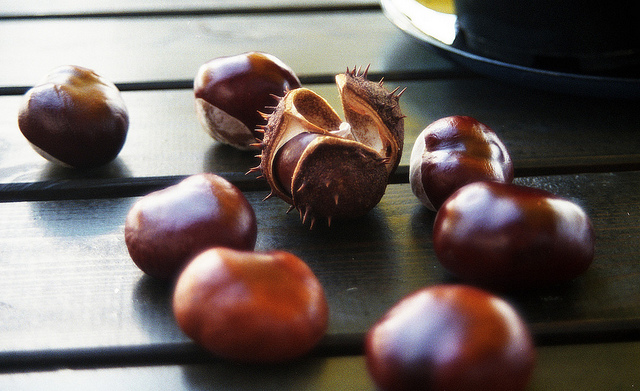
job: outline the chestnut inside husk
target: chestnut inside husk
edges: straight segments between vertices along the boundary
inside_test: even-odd
[[[398,104],[402,91],[388,91],[381,82],[372,82],[367,79],[367,70],[350,70],[335,77],[341,99],[345,120],[341,119],[327,101],[309,89],[301,88],[289,91],[279,102],[263,129],[265,137],[257,144],[262,150],[260,165],[249,172],[261,171],[271,187],[271,192],[267,198],[278,196],[300,212],[303,223],[309,221],[312,228],[317,219],[323,219],[330,225],[332,220],[360,217],[376,206],[383,196],[391,174],[396,170],[401,157],[404,138],[404,117]]]

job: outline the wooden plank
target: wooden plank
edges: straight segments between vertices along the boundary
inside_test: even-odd
[[[640,136],[640,117],[633,115],[637,102],[633,101],[584,98],[522,88],[518,86],[503,84],[484,78],[436,80],[429,83],[398,83],[408,88],[402,96],[403,108],[409,117],[404,120],[407,131],[407,144],[411,145],[422,128],[436,119],[451,115],[469,115],[493,128],[506,145],[514,161],[518,175],[537,175],[555,172],[583,172],[597,170],[616,170],[626,166],[630,169],[640,169]],[[411,151],[406,147],[402,162],[407,162]]]
[[[531,391],[556,390],[628,390],[636,388],[640,385],[640,342],[621,344],[591,344],[571,346],[559,346],[538,348],[538,365],[534,372],[530,388]]]
[[[343,72],[347,66],[371,64],[371,71],[432,70],[439,72],[453,69],[451,63],[407,37],[378,11],[366,12],[333,12],[298,14],[270,14],[133,18],[106,18],[0,21],[0,52],[4,55],[0,66],[0,86],[4,88],[29,86],[34,84],[53,68],[67,64],[81,65],[92,69],[115,82],[192,80],[201,64],[214,57],[232,55],[248,51],[265,51],[277,56],[302,76]],[[365,45],[361,42],[376,42]]]
[[[126,383],[126,389],[145,390],[164,389],[177,391],[186,390],[297,390],[374,390],[373,385],[367,374],[362,357],[339,357],[323,359],[307,359],[288,364],[269,366],[248,366],[223,363],[144,367],[140,368],[113,368],[89,370],[66,370],[32,373],[0,374],[0,388],[18,391],[40,389],[46,385],[46,389],[62,389],[69,384],[79,388],[90,390],[121,390]],[[251,370],[251,376],[247,376],[247,370]]]
[[[441,80],[386,82],[389,88],[408,87],[400,102],[404,112],[406,133],[401,172],[406,174],[413,143],[423,128],[436,119],[450,115],[470,115],[492,127],[506,144],[513,158],[518,175],[640,169],[640,118],[635,113],[635,103],[574,98],[566,99],[553,94],[522,90],[511,86],[498,85],[486,79]],[[17,184],[11,188],[3,187],[1,191],[23,189],[26,185],[41,182],[40,189],[66,186],[67,182],[53,183],[49,181],[90,180],[108,180],[126,178],[143,178],[187,175],[204,171],[243,174],[259,163],[252,152],[241,152],[213,141],[202,129],[196,118],[192,91],[188,89],[161,91],[132,91],[123,93],[131,118],[129,134],[123,150],[115,162],[97,170],[84,172],[61,168],[45,160],[33,151],[18,129],[17,114],[21,96],[0,96],[0,184]],[[307,85],[325,98],[340,112],[336,88],[333,84]],[[91,181],[74,185],[80,188],[90,186]]]
[[[268,11],[276,11],[294,9],[298,10],[348,8],[378,8],[380,2],[369,0],[236,0],[232,2],[223,0],[186,0],[182,1],[170,0],[123,0],[106,2],[76,1],[62,1],[43,2],[35,0],[24,0],[19,2],[8,2],[2,5],[0,12],[0,18],[11,18],[56,17],[92,15],[118,15],[136,13],[175,13],[194,12],[205,13],[240,12],[253,10]]]
[[[239,365],[222,362],[173,365],[84,369],[64,369],[36,372],[0,373],[0,388],[15,391],[43,389],[53,390],[68,389],[69,385],[86,390],[120,390],[126,383],[126,389],[145,390],[170,389],[175,391],[198,390],[293,390],[297,391],[306,390],[376,390],[367,371],[364,356],[340,356],[324,358],[306,358],[295,362],[271,366]],[[640,384],[640,342],[591,344],[543,347],[538,348],[537,364],[528,391],[540,390],[591,391],[610,389],[621,390],[632,389]],[[251,371],[251,376],[247,376],[247,371]]]
[[[146,277],[133,265],[128,256],[122,233],[126,213],[136,198],[119,198],[36,202],[0,203],[0,273],[7,277],[0,286],[0,356],[7,360],[19,352],[39,357],[43,350],[127,347],[189,343],[176,326],[169,305],[171,288]],[[380,205],[363,218],[325,228],[320,224],[312,231],[301,224],[296,213],[284,214],[287,207],[281,200],[260,201],[267,192],[247,192],[248,198],[256,210],[259,224],[258,249],[282,249],[293,252],[309,263],[325,287],[331,310],[329,337],[346,339],[338,344],[352,350],[364,332],[390,307],[403,296],[423,286],[453,281],[437,262],[432,248],[431,231],[434,215],[418,204],[407,184],[390,186]],[[637,192],[640,185],[640,172],[532,177],[517,182],[547,189],[582,204],[593,219],[597,237],[596,262],[585,275],[565,285],[508,297],[533,327],[542,343],[558,343],[557,334],[567,341],[602,340],[638,338],[640,315],[640,197]]]

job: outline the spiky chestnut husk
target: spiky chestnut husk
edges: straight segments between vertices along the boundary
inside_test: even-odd
[[[406,89],[400,90],[399,87],[390,92],[383,86],[383,80],[376,82],[368,81],[367,76],[368,67],[363,73],[355,69],[335,77],[339,92],[346,121],[350,126],[357,140],[378,150],[380,155],[389,159],[387,165],[389,176],[396,170],[401,159],[404,140],[404,117],[399,104],[400,97]],[[380,129],[387,129],[381,135],[380,144],[375,140],[369,139],[371,126],[376,126]]]
[[[271,192],[267,198],[275,195],[286,201],[300,212],[303,223],[310,222],[312,228],[317,219],[325,219],[329,225],[332,220],[359,217],[371,210],[380,200],[384,194],[389,177],[396,169],[400,161],[404,138],[404,117],[399,106],[400,93],[396,90],[390,92],[380,83],[367,80],[367,71],[354,70],[335,76],[341,99],[345,122],[324,99],[309,89],[300,88],[287,92],[268,119],[262,141],[258,144],[262,149],[261,164],[249,171],[261,171],[271,187]],[[304,145],[290,145],[297,142],[296,136],[306,133],[319,135],[311,141],[306,140]],[[284,171],[279,169],[283,152],[296,154]],[[278,172],[292,172],[292,178],[278,178]]]

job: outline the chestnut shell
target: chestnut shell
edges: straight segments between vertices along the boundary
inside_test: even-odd
[[[303,222],[310,221],[312,228],[317,218],[325,219],[329,225],[333,219],[355,218],[364,215],[378,203],[384,194],[390,175],[398,168],[404,141],[404,117],[399,106],[400,93],[390,92],[379,82],[373,82],[366,79],[367,71],[354,70],[336,76],[336,82],[340,93],[345,120],[344,121],[324,99],[309,89],[301,88],[290,91],[282,98],[264,128],[264,137],[260,144],[262,151],[260,165],[250,171],[261,171],[271,187],[271,194],[280,197],[299,211]],[[289,182],[277,179],[279,151],[291,140],[302,133],[316,133],[320,135],[305,147],[296,166],[285,170],[293,172],[290,189],[283,188],[282,183]]]

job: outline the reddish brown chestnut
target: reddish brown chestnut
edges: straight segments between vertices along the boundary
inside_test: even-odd
[[[40,83],[29,90],[25,95],[23,103],[19,110],[18,123],[20,130],[36,151],[48,160],[67,166],[78,168],[90,168],[103,165],[115,159],[124,145],[129,124],[128,113],[119,91],[115,85],[91,70],[76,66],[64,66],[54,70]]]
[[[270,196],[277,195],[298,210],[304,223],[309,221],[312,228],[317,219],[322,219],[330,225],[333,219],[344,219],[362,216],[378,204],[385,192],[390,176],[398,166],[401,156],[404,138],[404,117],[399,106],[400,93],[395,90],[390,92],[379,83],[366,80],[367,71],[354,70],[336,76],[345,118],[345,122],[324,99],[309,89],[301,88],[288,92],[278,105],[265,126],[260,165],[249,171],[261,171],[272,189]]]
[[[462,391],[520,391],[526,388],[535,365],[535,350],[529,330],[512,306],[502,299],[480,289],[461,285],[441,285],[422,289],[404,298],[386,313],[368,332],[365,339],[365,352],[367,367],[372,378],[381,390],[410,391],[426,390],[435,391],[455,390]]]
[[[443,204],[436,216],[433,232],[434,249],[439,260],[446,269],[462,280],[501,289],[522,289],[566,282],[584,273],[592,262],[594,255],[594,233],[589,217],[577,204],[540,189],[494,182],[477,182],[462,187]]]
[[[196,342],[216,355],[233,361],[250,362],[280,362],[297,358],[311,350],[325,334],[328,323],[328,307],[322,286],[310,268],[298,257],[284,251],[258,252],[247,252],[221,248],[213,248],[203,252],[190,262],[178,279],[173,299],[173,309],[176,320],[183,331]]]
[[[410,160],[410,183],[413,192],[426,207],[434,211],[438,209],[445,200],[459,188],[469,183],[482,180],[490,180],[509,183],[513,180],[513,164],[505,146],[492,129],[473,118],[465,116],[452,116],[437,120],[425,128],[415,141]]]
[[[266,122],[262,114],[270,114],[278,101],[276,97],[282,97],[287,91],[300,87],[300,81],[292,69],[277,58],[269,54],[257,52],[252,52],[232,56],[216,58],[204,64],[200,68],[194,81],[194,91],[198,117],[203,127],[214,139],[241,149],[255,149],[256,138],[261,139],[263,135],[255,130]]]
[[[257,224],[254,210],[239,189],[223,178],[214,174],[197,174],[189,177],[177,184],[150,194],[143,197],[135,203],[128,213],[125,224],[125,241],[131,258],[140,269],[151,276],[162,279],[171,279],[181,270],[186,262],[204,249],[214,246],[224,246],[241,250],[253,250],[256,242],[257,234]]]

